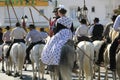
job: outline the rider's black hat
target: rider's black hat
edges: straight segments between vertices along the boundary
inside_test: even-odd
[[[55,8],[53,11],[53,13],[56,13],[57,12],[59,8]]]
[[[34,24],[30,24],[28,28],[30,28],[35,29],[35,28]]]
[[[7,25],[5,29],[9,30],[11,28],[8,26]]]

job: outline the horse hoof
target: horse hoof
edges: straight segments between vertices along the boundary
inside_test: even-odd
[[[31,80],[37,80],[37,77],[33,77],[33,79]]]
[[[41,79],[39,80],[47,80],[43,78]]]
[[[24,70],[25,71],[27,71],[26,67]]]
[[[2,69],[2,72],[5,73],[5,71],[6,70]]]
[[[18,74],[20,73],[15,73],[14,76],[15,77],[21,76]]]
[[[11,76],[12,76],[12,73],[9,73],[6,75]]]
[[[45,74],[49,74],[48,70]]]
[[[23,79],[22,75],[21,77],[20,75],[20,79]]]
[[[15,77],[17,77],[16,73],[14,76]]]

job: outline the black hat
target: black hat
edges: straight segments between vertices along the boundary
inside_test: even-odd
[[[111,17],[112,21],[116,21],[115,20],[117,17],[117,15],[114,15]]]
[[[19,27],[20,25],[20,23],[18,21],[16,24],[16,27]]]
[[[86,19],[81,19],[80,23],[84,24],[88,23],[86,21]]]
[[[57,12],[59,8],[55,8],[53,11],[53,13]]]
[[[32,24],[30,24],[28,28],[36,29],[34,28],[36,27]]]
[[[94,20],[94,21],[99,22],[99,18],[95,17]]]
[[[9,25],[8,27],[7,25],[5,29],[10,29]]]

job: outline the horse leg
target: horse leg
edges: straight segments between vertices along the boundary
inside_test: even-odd
[[[36,74],[38,69],[38,80],[40,80],[40,66],[39,62],[36,63],[37,68],[36,69]]]
[[[108,73],[107,66],[105,66],[105,71],[106,69],[105,74],[105,79],[103,80],[108,80]]]
[[[2,72],[5,73],[4,64],[4,58],[2,61]]]
[[[100,80],[100,66],[98,66],[98,80]]]
[[[14,77],[17,77],[16,73],[17,75],[17,67],[15,63],[14,65]]]
[[[112,71],[113,79],[113,80],[117,80],[116,77],[116,71]]]
[[[40,60],[40,71],[42,74],[42,79],[44,79],[44,74],[45,70],[45,66]]]
[[[32,64],[33,74],[33,79],[31,80],[36,80],[36,76],[35,71],[34,62],[30,63]]]
[[[72,74],[71,76],[72,71],[70,70],[72,70],[71,66],[67,65],[60,65],[60,73],[62,80],[72,80]]]

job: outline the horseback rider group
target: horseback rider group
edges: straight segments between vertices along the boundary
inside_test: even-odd
[[[29,41],[30,43],[27,49],[26,50],[26,54],[27,52],[26,57],[26,58],[28,61],[29,64],[31,62],[29,58],[29,53],[33,46],[37,44],[41,44],[41,43],[45,44],[43,33],[42,35],[39,31],[35,30],[35,26],[32,24],[30,24],[28,29],[31,31],[27,33],[29,34],[26,33],[26,32],[21,26],[19,22],[17,22],[16,25],[16,27],[12,29],[11,33],[9,29],[11,28],[8,26],[6,27],[7,31],[3,34],[3,40],[6,44],[10,44],[10,46],[5,57],[6,58],[8,58],[9,57],[11,48],[14,43],[18,43],[21,42],[25,43],[26,40],[27,44]],[[46,34],[45,32],[44,34]]]
[[[45,46],[41,55],[42,55],[41,59],[43,62],[44,63],[50,65],[58,65],[59,63],[60,54],[59,54],[63,45],[70,39],[72,39],[74,30],[73,25],[73,24],[72,20],[68,17],[66,15],[67,11],[64,7],[60,7],[58,8],[54,8],[56,9],[52,12],[56,14],[55,15],[54,21],[50,22],[50,36],[51,38],[49,42],[47,42]],[[10,50],[13,44],[16,43],[22,42],[25,43],[25,41],[30,43],[26,50],[27,55],[26,58],[29,62],[30,61],[29,56],[30,51],[34,45],[39,44],[45,44],[43,36],[43,34],[40,34],[40,32],[36,30],[34,25],[32,24],[30,24],[28,29],[31,31],[27,34],[26,32],[21,26],[19,22],[18,23],[17,21],[15,29],[14,27],[11,32],[9,31],[10,27],[8,25],[6,28],[7,30],[8,31],[3,34],[3,41],[6,43],[11,43],[8,51],[7,52],[6,58],[8,58],[10,53]],[[84,40],[92,42],[96,40],[103,40],[104,27],[103,25],[99,23],[99,18],[96,17],[94,20],[94,24],[89,27],[88,27],[86,19],[81,19],[80,23],[82,24],[77,28],[77,30],[75,32],[75,36],[76,36],[78,41],[77,43]],[[115,70],[116,68],[115,57],[112,56],[115,56],[115,52],[117,48],[118,44],[118,39],[120,39],[120,34],[112,43],[112,45],[110,49],[110,68],[111,70]],[[116,31],[120,31],[120,15],[119,15],[116,20],[113,26],[113,27]],[[98,54],[102,54],[104,52],[102,52]],[[97,63],[95,64],[99,64],[101,63]],[[49,61],[46,60],[50,59],[49,60]],[[54,62],[51,62],[52,61]]]

